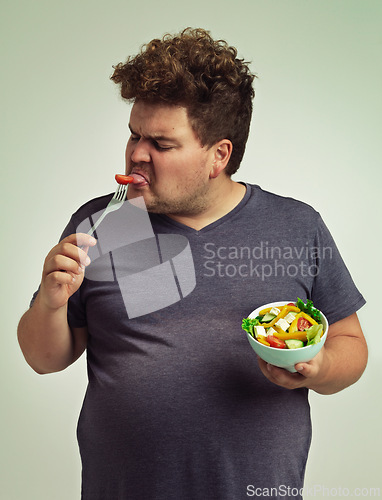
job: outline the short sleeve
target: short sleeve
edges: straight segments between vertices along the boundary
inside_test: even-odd
[[[312,300],[316,307],[324,313],[330,323],[334,323],[351,315],[363,306],[366,302],[363,296],[356,286],[343,260],[330,232],[319,215],[317,227],[315,249],[316,271],[312,291]]]

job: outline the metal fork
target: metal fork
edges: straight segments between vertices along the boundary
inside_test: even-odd
[[[125,200],[128,188],[128,184],[120,184],[117,189],[114,195],[107,206],[102,214],[96,222],[92,227],[87,234],[92,235],[100,224],[107,214],[120,208]]]

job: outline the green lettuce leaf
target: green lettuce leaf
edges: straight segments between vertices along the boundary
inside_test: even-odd
[[[311,345],[319,343],[321,339],[321,335],[323,330],[323,325],[321,324],[316,324],[318,325],[313,325],[308,329],[306,330],[307,340],[307,344],[305,345]]]
[[[254,337],[254,328],[252,328],[260,323],[258,318],[243,318],[242,323],[242,329],[247,332],[252,336]]]
[[[305,304],[302,299],[298,298],[297,299],[296,306],[303,312],[307,314],[313,318],[317,323],[321,323],[322,321],[320,311],[313,306],[313,302],[310,300],[308,298]]]

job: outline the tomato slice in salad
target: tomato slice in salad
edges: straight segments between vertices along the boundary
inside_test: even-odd
[[[300,317],[297,322],[297,327],[298,331],[303,331],[311,327],[312,325],[306,318]]]
[[[286,348],[286,344],[284,341],[284,340],[279,339],[270,334],[267,337],[267,341],[270,345],[270,347],[279,348],[283,349]]]

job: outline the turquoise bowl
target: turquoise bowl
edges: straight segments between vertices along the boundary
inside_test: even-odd
[[[278,367],[283,368],[291,372],[296,372],[295,365],[301,362],[307,362],[314,358],[322,348],[326,340],[329,327],[327,319],[321,311],[322,322],[324,329],[324,333],[319,343],[312,345],[296,349],[281,349],[267,346],[260,343],[256,340],[247,332],[247,338],[252,348],[260,358],[269,363]],[[248,318],[254,318],[258,316],[260,311],[265,308],[282,306],[289,303],[295,303],[295,300],[291,300],[287,301],[279,301],[266,304],[252,311]]]

